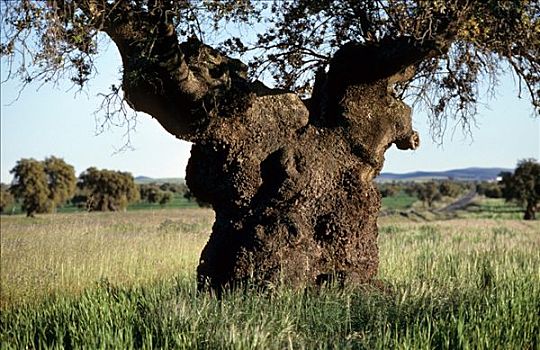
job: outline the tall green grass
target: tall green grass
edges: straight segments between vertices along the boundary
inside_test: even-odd
[[[143,211],[122,216],[92,215],[82,216],[69,225],[70,216],[56,216],[36,221],[17,219],[7,225],[2,218],[2,281],[20,269],[29,273],[51,258],[46,251],[56,245],[55,255],[60,254],[73,259],[64,265],[64,272],[81,270],[78,279],[71,279],[57,286],[49,275],[32,274],[32,282],[43,280],[42,284],[22,295],[4,299],[4,290],[16,289],[20,282],[13,278],[2,284],[2,312],[0,316],[0,340],[2,348],[168,348],[191,349],[384,349],[391,348],[414,349],[538,349],[540,324],[540,234],[537,223],[485,220],[457,220],[428,223],[415,223],[388,218],[381,222],[380,245],[381,255],[380,278],[376,286],[339,289],[332,286],[317,290],[294,290],[280,288],[264,293],[230,293],[220,301],[207,294],[198,294],[195,289],[194,273],[198,252],[210,230],[211,213],[192,211],[190,216],[182,211],[171,211],[157,218]],[[97,275],[94,265],[101,265],[100,255],[77,255],[81,247],[96,247],[115,262]],[[38,240],[42,250],[24,240],[40,232]],[[26,242],[10,250],[3,250],[7,241]],[[85,288],[69,289],[77,281]],[[4,271],[7,261],[16,267]],[[73,238],[79,243],[72,245],[66,243]],[[153,265],[161,272],[154,275]],[[22,258],[29,252],[32,258]],[[95,234],[79,235],[89,231]],[[156,264],[161,259],[164,265]]]
[[[39,300],[44,296],[58,294],[67,295],[76,294],[104,279],[126,286],[140,284],[178,274],[192,274],[196,267],[199,254],[206,241],[213,217],[211,210],[161,210],[153,211],[140,211],[120,213],[87,213],[44,215],[32,220],[21,216],[1,217],[1,228],[0,283],[1,291],[0,306]]]

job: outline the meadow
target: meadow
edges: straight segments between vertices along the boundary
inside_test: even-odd
[[[0,348],[5,349],[36,348],[104,348],[253,349],[433,349],[538,349],[540,342],[540,230],[539,223],[516,220],[514,210],[499,208],[497,203],[488,203],[471,213],[462,213],[449,220],[435,219],[431,221],[397,215],[380,217],[380,277],[375,285],[341,289],[334,286],[298,291],[281,287],[264,293],[232,293],[219,300],[196,291],[195,270],[199,254],[207,239],[213,220],[213,211],[205,209],[151,209],[130,211],[123,213],[81,213],[45,215],[30,219],[18,215],[1,217],[1,249]],[[482,215],[481,208],[488,210],[488,215]]]

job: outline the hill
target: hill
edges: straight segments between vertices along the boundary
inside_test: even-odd
[[[494,181],[501,172],[506,171],[512,172],[514,169],[500,168],[488,168],[470,167],[472,168],[456,169],[441,171],[420,171],[405,173],[395,173],[383,172],[374,180],[378,182],[397,181],[417,181],[437,179],[443,180],[446,179],[452,179],[458,181]],[[138,184],[142,184],[155,183],[160,184],[168,182],[169,183],[183,183],[185,182],[183,178],[153,178],[145,176],[137,176],[134,181]]]
[[[153,183],[160,184],[167,183],[178,184],[182,184],[185,182],[183,178],[153,178],[145,176],[136,176],[134,180],[136,184],[148,184]]]
[[[508,171],[512,172],[514,169],[500,168],[484,168],[470,167],[472,168],[457,169],[442,171],[419,171],[400,174],[396,173],[381,173],[376,179],[377,182],[395,181],[416,181],[436,179],[451,179],[459,181],[494,181],[501,172]]]

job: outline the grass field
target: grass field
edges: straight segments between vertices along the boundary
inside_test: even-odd
[[[33,220],[18,216],[1,216],[1,252],[0,345],[1,349],[40,348],[82,348],[279,349],[324,349],[328,348],[367,349],[401,348],[406,349],[477,349],[538,349],[540,340],[540,228],[538,223],[515,220],[471,218],[428,222],[414,222],[401,217],[389,216],[380,219],[380,286],[341,290],[333,287],[315,291],[294,291],[282,288],[270,294],[234,293],[219,301],[208,295],[196,293],[195,270],[199,253],[206,241],[213,219],[213,212],[202,209],[132,210],[124,213],[84,213],[43,215]]]
[[[405,194],[401,192],[394,196],[386,197],[382,198],[382,209],[399,210],[410,208],[417,200],[416,198]]]

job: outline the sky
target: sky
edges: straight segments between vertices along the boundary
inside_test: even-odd
[[[167,133],[156,120],[145,114],[139,114],[135,130],[130,135],[132,150],[117,151],[126,144],[125,128],[115,127],[97,134],[95,113],[101,102],[99,93],[107,92],[111,84],[118,84],[120,76],[120,58],[113,44],[97,60],[98,73],[83,93],[78,93],[66,83],[55,87],[46,85],[38,89],[38,85],[28,85],[16,101],[21,85],[16,81],[7,81],[0,86],[0,138],[1,182],[8,183],[13,179],[10,171],[20,158],[32,158],[40,160],[52,155],[62,158],[75,167],[77,174],[92,166],[99,168],[128,171],[135,176],[147,176],[156,178],[175,177],[184,177],[191,145]],[[455,132],[447,131],[442,145],[432,140],[427,115],[420,111],[413,112],[413,123],[421,138],[421,147],[414,151],[400,151],[393,147],[387,151],[383,172],[401,173],[421,170],[433,171],[472,167],[491,167],[514,168],[518,160],[526,158],[540,159],[540,118],[534,116],[529,100],[517,98],[517,85],[510,75],[502,77],[496,98],[478,108],[477,126],[472,128],[472,136],[465,136],[458,127]],[[6,74],[5,61],[1,60],[1,74],[4,81]]]

